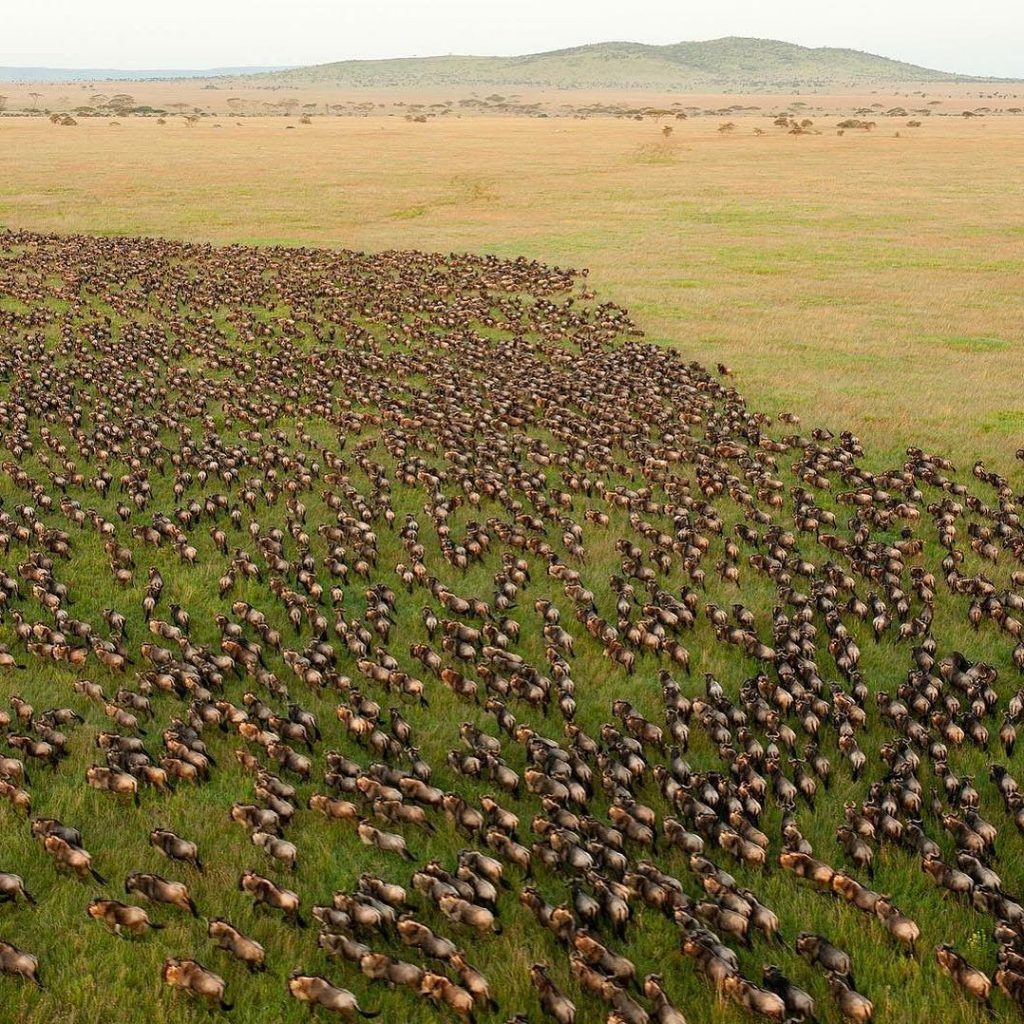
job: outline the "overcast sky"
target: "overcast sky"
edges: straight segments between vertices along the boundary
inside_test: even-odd
[[[461,53],[517,54],[614,39],[661,43],[739,35],[781,39],[811,46],[848,46],[948,71],[1024,78],[1024,0],[845,0],[719,0],[697,4],[685,0],[356,0],[0,0],[0,65],[143,69],[321,63],[340,59]]]

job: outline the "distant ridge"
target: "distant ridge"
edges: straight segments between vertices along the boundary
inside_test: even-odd
[[[351,60],[296,68],[259,75],[234,76],[240,82],[277,86],[330,85],[367,88],[475,86],[479,87],[518,87],[698,91],[790,91],[917,82],[996,81],[923,67],[851,49],[805,47],[781,41],[740,37],[729,37],[707,41],[657,45],[628,42],[608,42],[515,57],[461,56],[457,55],[376,60]]]
[[[212,77],[251,75],[285,70],[285,66],[252,66],[216,68],[196,70],[168,69],[133,70],[117,69],[81,69],[34,67],[10,67],[0,66],[0,81],[30,83],[80,82],[101,81],[139,81],[169,79],[204,79]]]

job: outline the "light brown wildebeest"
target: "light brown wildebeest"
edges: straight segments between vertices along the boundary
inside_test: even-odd
[[[239,889],[252,895],[257,905],[281,910],[287,920],[296,924],[300,927],[306,927],[306,923],[300,914],[300,899],[297,893],[278,886],[270,880],[248,869],[241,875],[239,881]]]
[[[16,902],[19,897],[23,899],[28,903],[34,905],[36,900],[27,889],[23,880],[19,875],[6,872],[0,872],[0,903]]]
[[[208,928],[208,936],[213,939],[217,946],[242,962],[251,973],[266,971],[265,950],[261,944],[245,936],[222,918],[215,918],[210,921]]]
[[[164,925],[151,921],[147,913],[143,908],[126,904],[116,900],[93,898],[87,908],[88,916],[102,923],[117,936],[124,938],[143,935],[150,929],[163,929]]]
[[[162,976],[165,983],[207,1003],[211,1007],[215,1005],[225,1012],[232,1009],[232,1005],[226,1002],[224,998],[226,985],[224,979],[210,971],[194,960],[188,959],[169,958],[163,963]]]
[[[336,987],[322,977],[305,975],[293,971],[287,982],[289,994],[294,998],[309,1005],[313,1011],[321,1007],[336,1013],[346,1022],[354,1022],[356,1015],[369,1019],[379,1016],[379,1012],[366,1011],[359,1007],[356,996],[348,990]]]
[[[132,871],[126,877],[124,889],[127,894],[137,893],[153,902],[175,906],[190,913],[194,917],[199,918],[199,913],[186,885],[179,882],[169,881],[156,874],[137,871]]]
[[[19,976],[34,982],[42,990],[43,986],[39,976],[38,960],[34,955],[27,953],[4,941],[0,941],[0,974]]]
[[[92,867],[92,857],[87,851],[79,847],[73,847],[58,835],[46,835],[44,839],[44,849],[53,859],[58,868],[62,868],[70,871],[83,880],[88,873],[101,885],[107,884],[106,880]]]

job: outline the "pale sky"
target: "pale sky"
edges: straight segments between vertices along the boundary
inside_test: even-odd
[[[1024,78],[1024,0],[844,0],[708,0],[700,5],[685,0],[313,0],[0,0],[0,65],[134,69],[306,64],[353,58],[415,56],[452,53],[517,54],[611,40],[664,43],[738,35],[781,39],[809,46],[847,46],[943,70],[972,74]]]

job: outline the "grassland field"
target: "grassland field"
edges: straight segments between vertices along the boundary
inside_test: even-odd
[[[1024,164],[1024,118],[935,119],[917,130],[886,122],[870,133],[754,136],[752,119],[723,134],[711,119],[677,123],[668,138],[651,122],[476,119],[416,124],[385,118],[314,120],[312,124],[224,116],[186,125],[131,118],[115,126],[89,119],[65,130],[38,118],[0,118],[0,226],[44,232],[154,235],[194,241],[493,253],[586,268],[597,296],[626,305],[651,340],[708,365],[727,364],[752,408],[798,413],[805,424],[852,430],[862,438],[873,470],[899,463],[909,443],[952,458],[964,470],[978,457],[1023,487],[1013,452],[1024,444],[1024,229],[1020,216],[1020,169]],[[877,887],[914,914],[925,935],[923,965],[904,958],[852,912],[801,890],[777,872],[764,878],[738,871],[782,915],[785,929],[817,928],[851,950],[883,1022],[974,1024],[987,1017],[952,990],[930,961],[930,946],[945,938],[991,971],[991,946],[980,917],[941,898],[910,856],[882,848]],[[111,943],[70,899],[51,907],[68,941],[50,948],[51,993],[0,991],[1,1024],[180,1024],[211,1019],[205,1010],[150,992],[168,943],[197,951],[218,967],[190,921],[174,919],[159,940],[98,957],[94,943]],[[216,855],[202,892],[226,894],[218,909],[250,914],[233,886],[239,864],[256,859],[245,838],[208,810],[236,799],[240,777],[233,764],[193,798],[185,793],[142,808],[146,826],[174,822]],[[107,797],[41,774],[32,795],[58,815],[87,824],[104,867],[114,880],[139,864],[139,838],[122,845],[123,813]],[[692,1024],[744,1020],[676,960],[661,961],[676,940],[671,924],[645,911],[641,938],[629,947],[642,971],[661,969]],[[556,945],[531,924],[473,948],[472,957],[505,993],[536,1014],[524,969],[535,958],[557,959]],[[278,1009],[281,972],[254,979],[226,970],[243,999],[232,1018],[248,1024],[303,1020],[301,1007]],[[352,879],[323,828],[301,845],[306,859],[295,887],[321,894]],[[1012,680],[1005,642],[968,631],[959,610],[940,610],[937,628],[970,657],[988,659]],[[576,671],[595,682],[580,724],[596,730],[623,684],[598,657],[587,656]],[[387,997],[346,968],[332,972],[370,1007],[385,1002],[384,1021],[434,1022],[436,1011]],[[321,966],[312,935],[282,935],[275,922],[245,917],[278,960]],[[24,831],[13,832],[0,810],[0,849],[44,892],[52,874]],[[441,692],[435,710],[414,720],[425,749],[436,755],[451,743],[451,722],[465,709]],[[844,775],[816,814],[803,813],[800,823],[817,848],[832,850],[835,809],[856,790]],[[906,673],[906,648],[873,645],[864,633],[865,671],[875,687]],[[757,947],[743,963],[780,962],[818,995],[822,1021],[838,1021],[824,991],[790,951]],[[120,599],[98,550],[90,579],[77,581],[85,617]],[[67,691],[70,675],[53,668],[17,680],[26,696],[45,707]],[[696,672],[715,671],[734,691],[743,677],[740,665],[719,658],[704,623]],[[188,603],[216,583],[215,556],[204,540],[207,566],[172,583],[173,597]],[[1024,839],[1002,818],[1004,866],[1024,864]],[[451,860],[461,841],[445,834],[421,843],[419,851]],[[983,754],[967,748],[958,764],[987,787]],[[463,593],[485,592],[493,564],[458,581]],[[623,518],[591,552],[596,564],[615,564],[610,541]],[[767,616],[773,592],[753,586],[742,598]],[[27,947],[52,934],[20,922],[18,940]],[[394,874],[393,861],[360,852],[362,866]],[[217,631],[192,610],[200,639],[213,643]],[[582,1024],[602,1019],[596,1005],[580,998]],[[77,746],[68,772],[82,769],[93,753]],[[146,628],[133,601],[130,630],[137,636]],[[153,556],[173,581],[173,555]],[[271,1016],[258,1010],[261,992],[274,1000]],[[328,720],[331,700],[311,703]],[[388,566],[402,553],[396,547],[382,556]],[[150,850],[149,870],[166,866]],[[113,498],[97,506],[112,516]],[[877,735],[864,745],[874,758]]]

